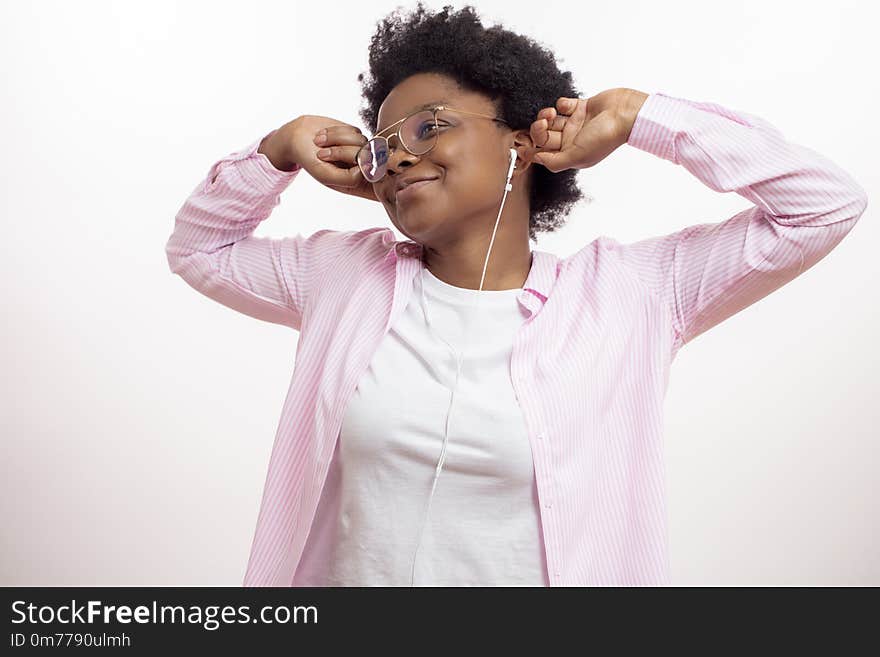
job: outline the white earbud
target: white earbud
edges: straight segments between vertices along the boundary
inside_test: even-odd
[[[505,188],[508,191],[512,191],[512,185],[510,182],[515,165],[517,155],[517,151],[513,148],[509,148],[510,156],[510,163],[507,175],[506,183]]]
[[[507,181],[509,182],[512,176],[512,173],[515,168],[515,164],[517,155],[517,151],[513,148],[509,148],[511,157],[510,160],[510,164],[507,176]]]

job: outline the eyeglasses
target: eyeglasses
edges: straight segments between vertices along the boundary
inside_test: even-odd
[[[429,152],[437,142],[439,131],[437,113],[442,110],[449,110],[464,114],[492,119],[492,120],[510,125],[502,119],[487,115],[439,105],[432,108],[419,110],[382,130],[369,140],[357,153],[356,161],[366,181],[373,183],[382,179],[386,173],[389,156],[389,138],[380,135],[398,126],[395,133],[398,140],[408,153],[419,156]]]

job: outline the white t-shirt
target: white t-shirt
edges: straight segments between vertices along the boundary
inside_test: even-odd
[[[533,462],[524,420],[509,377],[513,337],[528,314],[516,300],[522,289],[483,291],[456,287],[438,279],[424,265],[405,311],[385,335],[349,402],[313,524],[294,580],[293,586],[409,586],[414,555],[450,413],[446,456],[430,506],[416,562],[414,586],[548,586]],[[456,358],[438,334],[460,352],[465,320],[470,332],[453,405],[449,408],[456,372]],[[336,486],[339,508],[329,508],[327,492]],[[480,296],[480,308],[464,307]],[[425,309],[430,317],[431,333],[425,320]]]

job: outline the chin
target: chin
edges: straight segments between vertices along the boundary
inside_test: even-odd
[[[388,215],[393,226],[408,239],[415,241],[419,241],[419,237],[413,233],[413,226],[408,223],[402,223],[395,213],[393,208],[389,208]]]
[[[410,239],[420,242],[436,228],[435,220],[429,217],[426,217],[424,213],[413,213],[414,217],[408,218],[404,215],[402,219],[398,214],[398,220],[401,226],[401,231]]]
[[[429,215],[425,212],[415,210],[409,214],[398,215],[392,220],[395,226],[409,239],[421,244],[425,244],[440,235],[445,228],[444,223],[439,215],[433,213]]]

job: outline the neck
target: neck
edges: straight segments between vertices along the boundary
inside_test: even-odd
[[[473,240],[467,244],[452,248],[440,250],[424,246],[422,260],[426,268],[439,279],[453,286],[469,289],[479,290],[489,242],[491,238],[491,234],[485,239]],[[522,288],[531,269],[532,257],[528,239],[509,240],[502,242],[497,234],[490,254],[482,290],[504,290]]]

